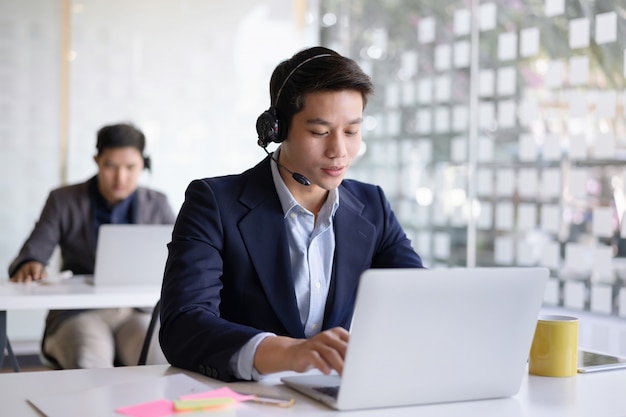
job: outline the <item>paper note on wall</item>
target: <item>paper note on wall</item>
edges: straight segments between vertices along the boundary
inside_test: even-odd
[[[569,84],[573,86],[584,85],[588,84],[589,80],[589,58],[586,56],[574,56],[569,59]]]
[[[559,242],[553,241],[548,242],[542,247],[541,254],[540,264],[545,267],[552,269],[558,269],[560,266],[560,246]]]
[[[434,234],[434,254],[436,258],[444,259],[448,259],[450,255],[450,235],[447,233],[441,233],[439,232]]]
[[[509,202],[500,202],[496,204],[495,227],[497,230],[504,231],[509,231],[513,230],[513,220],[514,216],[513,205]]]
[[[479,103],[479,127],[482,129],[492,130],[495,126],[495,106],[493,102],[484,101]]]
[[[470,42],[465,40],[461,41],[455,42],[453,52],[453,62],[455,68],[465,68],[469,67],[470,63]]]
[[[517,57],[517,32],[505,32],[498,35],[498,59],[502,61],[512,60]]]
[[[498,102],[498,113],[497,117],[498,125],[501,129],[512,128],[516,126],[516,104],[514,100],[503,100]]]
[[[550,17],[560,15],[564,13],[565,7],[565,0],[545,0],[544,7],[544,12],[546,16]]]
[[[537,160],[537,146],[536,142],[534,138],[531,134],[521,134],[519,137],[518,152],[518,156],[520,161],[527,161],[532,162]]]
[[[433,82],[428,78],[423,78],[418,81],[417,88],[417,99],[420,104],[431,104],[432,98]]]
[[[559,169],[553,168],[547,168],[542,171],[540,185],[541,183],[540,193],[543,198],[556,198],[560,196],[561,192],[561,173]]]
[[[572,168],[569,173],[568,186],[569,194],[574,197],[578,198],[582,198],[586,196],[586,185],[588,176],[588,172],[584,169],[578,168]]]
[[[585,137],[582,135],[573,135],[569,137],[569,155],[570,159],[575,160],[582,160],[587,159],[587,145]]]
[[[448,102],[451,98],[451,81],[449,76],[441,75],[443,76],[438,76],[435,80],[435,97],[436,101],[441,102]]]
[[[416,116],[416,129],[419,134],[428,134],[432,132],[432,112],[428,109],[418,109]]]
[[[538,171],[533,168],[522,168],[518,170],[517,183],[517,190],[520,197],[525,198],[533,198],[537,195],[538,191]]]
[[[492,97],[494,94],[494,81],[495,77],[494,74],[494,70],[488,69],[484,69],[479,71],[479,89],[478,93],[480,97]]]
[[[494,29],[496,27],[497,15],[497,9],[496,4],[492,2],[493,3],[484,3],[479,6],[479,26],[481,31],[486,31]]]
[[[543,145],[542,150],[542,156],[545,161],[557,161],[561,159],[561,138],[557,135],[549,134],[545,136]]]
[[[579,281],[566,281],[564,288],[564,306],[569,308],[582,310],[585,306],[585,297],[586,291],[584,283]]]
[[[469,110],[467,106],[461,105],[455,105],[453,108],[452,125],[453,131],[457,132],[466,131],[469,125]]]
[[[609,134],[600,134],[595,137],[594,143],[592,147],[593,151],[593,157],[596,159],[611,159],[615,157],[615,149],[616,145],[614,136]]]
[[[493,172],[491,169],[481,168],[477,170],[476,178],[477,194],[484,196],[491,196],[493,193]]]
[[[588,113],[587,98],[588,98],[586,93],[579,91],[575,91],[571,90],[573,91],[569,91],[568,97],[569,103],[569,113],[571,118],[585,118]]]
[[[615,42],[617,38],[617,16],[615,12],[609,12],[596,15],[595,24],[595,40],[597,44],[603,44],[608,43]]]
[[[592,275],[594,280],[606,282],[614,282],[613,267],[613,247],[606,245],[598,245],[593,250]]]
[[[592,284],[590,292],[590,310],[595,313],[606,314],[611,314],[612,310],[612,288],[610,285],[602,284]]]
[[[467,139],[464,137],[457,137],[452,139],[451,144],[451,160],[455,162],[463,162],[467,160]]]
[[[512,196],[514,192],[515,188],[515,175],[513,169],[501,169],[496,172],[496,195],[501,196]]]
[[[517,243],[516,260],[518,265],[523,266],[530,266],[535,264],[535,259],[533,245],[528,241],[524,239],[519,239]]]
[[[480,137],[478,141],[478,154],[477,158],[479,162],[489,162],[493,160],[494,152],[494,146],[493,139],[484,137]]]
[[[590,26],[588,18],[578,18],[570,20],[569,27],[569,44],[570,48],[574,49],[588,47],[590,40]]]
[[[590,271],[591,267],[591,249],[588,245],[570,242],[565,245],[565,269],[569,272],[573,272],[582,273]]]
[[[418,38],[419,42],[424,44],[433,42],[435,38],[435,29],[436,21],[434,17],[426,17],[418,20]]]
[[[401,101],[403,106],[411,106],[415,104],[416,98],[416,88],[415,83],[410,81],[402,84],[401,95]]]
[[[613,236],[614,230],[614,224],[613,209],[610,207],[594,207],[592,213],[592,232],[593,236],[609,238]]]
[[[477,222],[477,228],[481,230],[490,230],[493,226],[493,208],[492,204],[488,201],[480,201],[480,209],[479,216]]]
[[[454,11],[453,24],[454,34],[457,36],[462,36],[466,35],[470,33],[471,21],[471,15],[469,9],[458,9]]]
[[[439,106],[435,108],[435,133],[446,133],[450,131],[450,122],[449,107]]]
[[[497,236],[494,241],[494,263],[501,265],[509,265],[513,264],[514,259],[513,242],[513,238],[509,236]]]
[[[440,44],[435,47],[434,57],[435,59],[435,69],[438,71],[443,71],[447,70],[451,68],[451,50],[450,45],[444,44]]]
[[[539,53],[540,35],[539,29],[534,27],[530,27],[532,28],[527,28],[520,31],[520,57],[528,57],[533,56]]]
[[[548,233],[558,234],[561,224],[561,219],[559,206],[547,204],[542,204],[540,210],[540,229]]]
[[[522,203],[518,205],[517,222],[517,232],[525,232],[531,230],[535,228],[537,223],[537,208],[535,204],[527,203]]]
[[[497,74],[497,92],[499,96],[511,95],[515,94],[516,90],[516,72],[514,67],[510,66],[498,69]]]
[[[596,113],[597,117],[602,118],[611,118],[615,117],[616,111],[617,97],[617,93],[614,91],[599,91],[596,95]]]
[[[400,91],[398,83],[389,83],[385,88],[385,106],[389,108],[395,108],[399,107],[399,103]]]
[[[544,83],[547,88],[560,88],[563,83],[563,65],[561,61],[557,60],[548,61],[546,72],[544,80]]]

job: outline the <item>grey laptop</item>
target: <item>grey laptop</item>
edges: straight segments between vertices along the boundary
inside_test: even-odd
[[[289,386],[340,410],[386,407],[507,397],[517,394],[527,367],[527,360],[549,273],[547,268],[460,268],[431,270],[415,269],[371,269],[363,273],[358,291],[343,375],[307,374],[283,377],[282,381]]]
[[[93,281],[96,286],[117,285],[161,285],[166,261],[168,255],[167,245],[171,240],[173,225],[106,224],[99,228]]]

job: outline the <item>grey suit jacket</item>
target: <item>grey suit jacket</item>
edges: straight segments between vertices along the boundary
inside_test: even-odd
[[[40,217],[33,230],[9,268],[9,277],[25,262],[35,260],[46,265],[56,246],[60,247],[63,270],[70,270],[75,274],[93,274],[95,262],[96,241],[92,221],[92,209],[89,194],[89,180],[85,182],[58,188],[50,192]],[[164,194],[141,186],[137,190],[137,203],[136,222],[140,224],[173,224],[176,218]],[[51,311],[46,321],[46,333],[53,331],[61,320],[81,311],[73,310],[68,312]]]

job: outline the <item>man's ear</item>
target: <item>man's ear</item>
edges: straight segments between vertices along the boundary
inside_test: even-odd
[[[97,165],[98,163],[99,156],[98,155],[94,155],[93,157],[93,161],[94,160]]]

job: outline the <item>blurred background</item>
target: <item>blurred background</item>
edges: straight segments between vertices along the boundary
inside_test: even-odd
[[[195,178],[242,172],[265,156],[256,144],[255,120],[269,105],[268,79],[275,65],[305,47],[321,44],[355,59],[373,78],[377,91],[367,106],[364,127],[365,153],[355,162],[349,176],[381,185],[427,267],[544,265],[552,270],[544,304],[586,315],[595,327],[582,334],[587,347],[626,355],[625,221],[626,157],[625,113],[626,91],[626,3],[620,0],[185,0],[0,0],[0,195],[0,264],[6,268],[31,230],[51,188],[85,180],[94,174],[95,134],[102,125],[124,121],[134,123],[146,133],[153,170],[143,174],[142,183],[165,192],[176,210],[181,206],[187,184]],[[10,313],[9,334],[17,349],[36,349],[43,327],[44,311]]]

